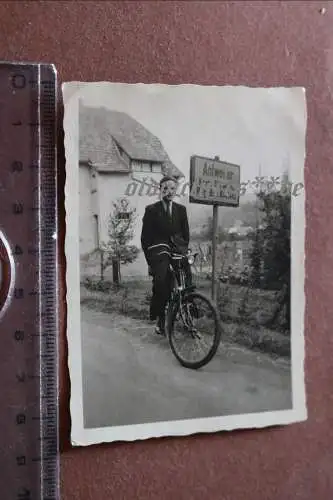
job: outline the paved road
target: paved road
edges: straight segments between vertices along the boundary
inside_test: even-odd
[[[188,370],[180,366],[170,351],[167,339],[156,336],[152,327],[145,322],[114,314],[106,314],[82,307],[82,322],[84,402],[85,427],[97,427],[143,423],[190,418],[200,418],[262,411],[287,409],[291,407],[291,390],[290,369],[288,363],[270,359],[267,355],[254,353],[235,346],[222,346],[213,360],[205,367],[198,371]]]

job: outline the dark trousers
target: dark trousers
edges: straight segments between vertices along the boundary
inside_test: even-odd
[[[169,269],[170,262],[168,256],[166,256],[151,264],[151,273],[153,277],[153,281],[152,296],[150,304],[150,319],[154,321],[157,317],[164,318],[165,314],[165,308],[170,296],[172,287],[172,276]]]

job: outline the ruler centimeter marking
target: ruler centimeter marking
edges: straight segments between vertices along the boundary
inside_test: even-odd
[[[0,417],[2,458],[0,462],[0,488],[2,500],[59,500],[58,425],[58,266],[57,239],[58,224],[57,211],[57,80],[54,65],[9,63],[0,63],[0,235],[2,248],[9,254],[3,268],[11,274],[7,291],[10,295],[7,306],[0,315],[0,373],[3,389],[0,396],[2,411]]]

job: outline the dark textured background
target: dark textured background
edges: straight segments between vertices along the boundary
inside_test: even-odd
[[[307,141],[306,180],[307,249],[306,268],[306,377],[309,417],[306,423],[268,430],[235,432],[175,439],[164,439],[126,444],[106,445],[72,449],[69,442],[70,420],[68,405],[70,386],[67,368],[65,285],[64,279],[65,261],[62,256],[61,299],[63,303],[61,322],[61,487],[63,500],[173,499],[272,500],[328,500],[333,497],[333,399],[332,395],[333,365],[332,361],[333,245],[332,219],[333,207],[332,131],[333,127],[332,83],[333,73],[333,3],[324,1],[254,2],[69,2],[23,2],[0,2],[0,58],[10,60],[38,60],[56,63],[60,82],[72,80],[217,84],[244,84],[252,86],[301,85],[307,88],[309,119]],[[64,163],[61,159],[60,204],[63,202]],[[64,211],[61,204],[62,244],[64,237]]]

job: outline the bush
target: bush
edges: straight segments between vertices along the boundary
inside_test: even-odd
[[[290,357],[291,353],[291,348],[290,341],[275,332],[271,332],[262,328],[254,328],[245,325],[237,327],[234,340],[239,344],[243,345],[252,350],[264,352],[268,352],[271,354],[286,357]]]
[[[86,278],[83,282],[83,284],[87,289],[91,291],[95,291],[107,293],[111,291],[113,288],[113,284],[110,282],[102,280],[95,280],[91,278]]]
[[[218,288],[218,298],[217,302],[220,315],[224,321],[231,321],[238,324],[244,324],[262,326],[266,325],[284,333],[286,335],[289,330],[285,325],[285,319],[283,313],[275,318],[276,306],[278,302],[278,293],[267,290],[257,289],[235,285],[219,283]],[[274,319],[274,322],[270,321]]]

